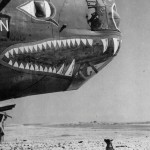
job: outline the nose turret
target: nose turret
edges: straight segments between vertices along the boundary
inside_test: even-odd
[[[92,31],[110,30],[119,30],[120,18],[118,12],[117,14],[117,10],[115,2],[112,0],[113,1],[99,0],[86,0],[88,5],[89,12],[88,17],[88,22],[90,26]]]

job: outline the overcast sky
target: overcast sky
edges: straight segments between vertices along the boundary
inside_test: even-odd
[[[150,110],[150,17],[149,0],[115,0],[118,7],[118,11],[121,17],[121,27],[123,38],[123,42],[122,47],[117,57],[106,67],[102,71],[83,86],[79,90],[75,91],[28,97],[15,100],[17,104],[16,108],[9,113],[14,116],[13,117],[12,123],[63,123],[67,122],[90,121],[96,120],[99,121],[115,122],[140,121],[150,121],[150,116],[149,118]]]

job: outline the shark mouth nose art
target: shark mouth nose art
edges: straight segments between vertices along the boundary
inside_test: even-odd
[[[52,40],[41,41],[37,43],[38,42],[29,43],[31,44],[18,44],[10,47],[6,50],[4,52],[2,59],[5,64],[6,65],[12,69],[23,71],[36,72],[47,73],[51,73],[69,77],[73,76],[73,75],[75,68],[76,62],[76,58],[72,58],[70,62],[67,64],[64,62],[57,64],[57,62],[53,63],[52,64],[50,60],[54,58],[51,57],[55,56],[55,53],[60,52],[62,55],[64,51],[72,50],[74,47],[74,51],[79,50],[83,48],[87,47],[91,49],[95,46],[95,41],[96,40],[88,38],[90,39],[83,38],[85,39],[75,38],[72,39]],[[109,39],[105,38],[107,39],[99,39],[100,43],[103,48],[103,50],[102,50],[104,54],[108,51],[109,43]],[[113,44],[113,55],[115,55],[119,49],[120,45],[120,40],[116,38],[112,38]]]

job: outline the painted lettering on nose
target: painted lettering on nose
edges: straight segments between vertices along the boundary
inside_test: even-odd
[[[8,33],[9,29],[8,20],[6,19],[2,19],[4,20],[0,19],[0,31],[2,32],[3,31],[7,31]]]

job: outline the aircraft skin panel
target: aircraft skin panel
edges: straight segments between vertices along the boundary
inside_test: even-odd
[[[15,104],[11,104],[13,105],[0,106],[0,112],[9,111],[7,110],[12,110],[15,106]]]
[[[121,46],[121,33],[119,29],[120,18],[117,12],[115,1],[101,0],[96,1],[96,0],[91,1],[87,0],[21,0],[17,1],[9,0],[4,2],[3,0],[0,4],[1,11],[0,18],[0,94],[0,101],[9,99],[55,92],[73,90],[77,89],[99,72],[108,64],[109,64],[118,53]]]

